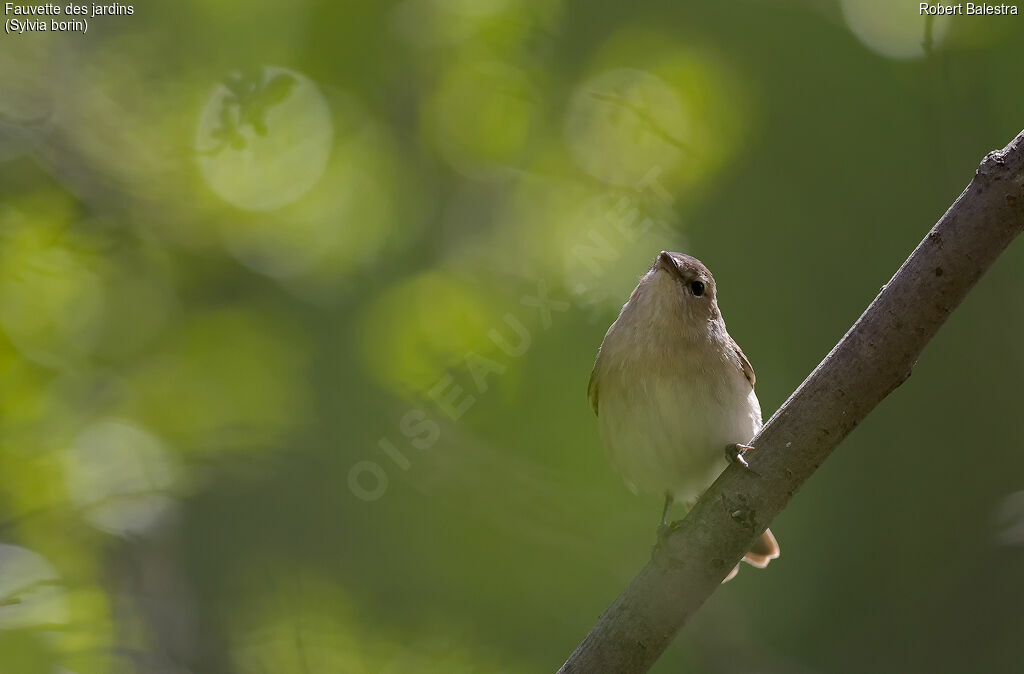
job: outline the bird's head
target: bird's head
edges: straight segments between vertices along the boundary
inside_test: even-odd
[[[654,261],[650,269],[641,280],[631,301],[635,298],[650,311],[662,314],[664,318],[671,317],[693,326],[716,320],[720,315],[717,303],[717,296],[715,280],[707,267],[694,257],[676,252],[661,251]]]

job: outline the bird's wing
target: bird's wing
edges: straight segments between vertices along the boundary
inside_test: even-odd
[[[599,407],[598,402],[598,375],[597,377],[598,364],[596,361],[588,383],[588,398],[596,416],[598,412]],[[598,361],[600,357],[600,352],[598,355]]]
[[[756,377],[751,364],[740,347],[733,338],[732,342],[735,352],[738,357],[740,366],[744,375],[753,389],[756,381]]]

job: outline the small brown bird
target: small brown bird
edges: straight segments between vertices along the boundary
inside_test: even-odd
[[[752,448],[746,445],[762,425],[761,407],[754,391],[755,375],[746,356],[728,332],[718,306],[716,283],[709,270],[696,258],[681,253],[661,251],[607,332],[598,353],[588,390],[606,453],[631,489],[666,494],[660,528],[666,525],[669,509],[675,500],[690,506],[724,469],[729,458],[747,466],[744,453]],[[778,543],[769,529],[742,559],[761,569],[780,554]],[[723,583],[739,572],[737,565]]]

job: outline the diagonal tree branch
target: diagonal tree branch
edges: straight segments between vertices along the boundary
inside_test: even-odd
[[[732,464],[709,488],[686,517],[656,547],[651,560],[604,613],[558,672],[562,673],[635,673],[648,671],[689,618],[712,593],[745,552],[833,450],[879,402],[908,378],[922,349],[991,264],[1024,228],[1024,131],[1003,149],[986,155],[970,184],[922,241],[843,338],[756,435],[751,461],[755,474]]]

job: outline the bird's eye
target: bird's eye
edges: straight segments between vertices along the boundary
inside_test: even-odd
[[[699,297],[703,295],[705,290],[705,286],[703,282],[699,281],[694,281],[690,284],[690,288],[694,296]]]

